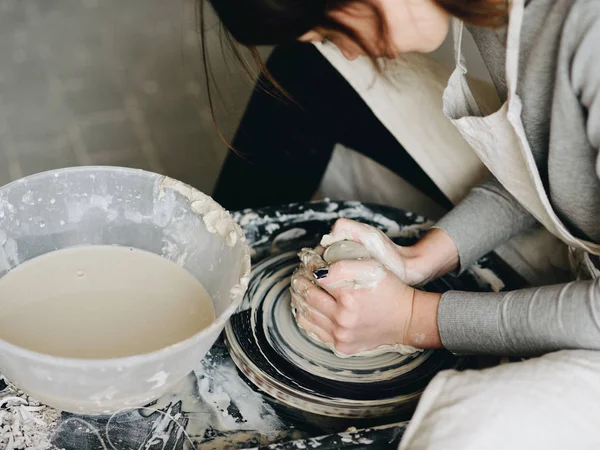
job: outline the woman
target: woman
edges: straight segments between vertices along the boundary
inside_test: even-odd
[[[399,248],[375,230],[353,222],[339,221],[321,244],[350,239],[363,243],[374,259],[338,262],[327,268],[304,267],[294,281],[295,294],[304,300],[298,323],[347,355],[386,344],[407,344],[419,348],[445,348],[458,353],[486,353],[536,355],[563,349],[600,350],[600,289],[598,255],[600,251],[600,162],[600,63],[596,48],[600,40],[600,2],[593,0],[513,0],[508,11],[506,3],[492,0],[378,0],[372,3],[338,1],[328,10],[329,2],[292,1],[286,2],[258,2],[269,14],[259,38],[282,26],[301,41],[331,40],[350,58],[360,55],[391,57],[410,51],[430,51],[442,43],[453,17],[475,25],[487,17],[508,17],[508,25],[492,28],[470,27],[504,105],[495,113],[484,117],[465,80],[466,64],[460,53],[463,22],[452,21],[458,63],[444,94],[444,111],[494,176],[474,190],[414,247]],[[482,255],[538,223],[566,244],[574,282],[505,293],[448,292],[442,295],[423,292],[413,287],[444,273],[464,269]],[[448,405],[439,401],[439,384],[427,389],[417,412],[418,424],[412,424],[406,446],[436,438],[417,430]],[[216,10],[235,37],[242,42],[253,44],[246,16],[235,18],[222,10],[224,1],[212,0]],[[555,358],[547,358],[547,372],[536,372],[529,363],[515,364],[513,376],[532,383],[558,367]],[[573,371],[581,357],[590,362],[580,366],[598,373],[597,352],[565,352]],[[367,287],[355,290],[356,281],[367,275],[379,274]],[[476,384],[471,376],[452,389],[470,389]],[[565,432],[556,428],[551,442],[555,447]],[[536,386],[528,385],[523,397]],[[492,398],[498,407],[503,399]],[[470,408],[458,409],[465,416]],[[589,388],[590,395],[599,393]]]

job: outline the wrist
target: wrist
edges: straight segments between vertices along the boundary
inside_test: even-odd
[[[443,347],[439,333],[438,320],[438,309],[442,294],[422,291],[415,289],[413,295],[412,315],[405,334],[404,339],[405,343],[414,347],[424,349],[434,349]]]
[[[422,284],[454,270],[459,266],[459,259],[458,250],[453,241],[447,233],[440,229],[431,229],[422,239],[412,246],[406,247],[399,247],[399,251],[404,259],[406,268],[407,278],[406,283],[413,285]]]

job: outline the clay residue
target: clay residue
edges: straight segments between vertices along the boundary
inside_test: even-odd
[[[255,212],[247,211],[238,212],[234,214],[234,219],[244,227],[261,227],[274,222],[279,223],[302,223],[308,221],[331,221],[342,217],[351,219],[355,218],[359,218],[369,219],[379,226],[383,227],[387,233],[400,233],[408,227],[401,226],[395,221],[388,218],[379,213],[375,213],[365,205],[359,202],[344,202],[344,207],[340,210],[340,204],[332,202],[328,206],[326,211],[316,211],[309,207],[300,214],[284,214],[278,213],[271,216],[267,215],[261,216]]]
[[[484,268],[477,264],[474,264],[469,270],[473,273],[480,283],[484,283],[489,285],[494,292],[499,292],[506,287],[504,283],[491,269]]]
[[[10,271],[13,268],[17,266],[20,262],[18,247],[17,242],[13,239],[7,236],[6,231],[0,229],[0,274]]]
[[[16,450],[48,450],[57,448],[50,442],[57,427],[57,423],[61,413],[39,403],[21,391],[8,381],[6,389],[0,393],[0,448]],[[0,376],[0,381],[4,379]]]
[[[159,198],[163,197],[165,189],[170,189],[175,191],[187,198],[193,211],[200,215],[208,231],[212,233],[215,233],[224,238],[228,246],[232,247],[239,241],[244,241],[245,239],[243,232],[240,227],[236,224],[228,212],[209,196],[181,182],[168,177],[163,177],[159,183]]]
[[[309,270],[313,271],[327,266],[327,263],[323,259],[321,255],[313,249],[309,248],[304,248],[297,254],[300,260],[302,265]]]
[[[179,193],[189,200],[191,210],[200,215],[208,231],[223,237],[226,243],[229,247],[233,247],[237,244],[247,247],[244,233],[242,229],[233,219],[227,211],[209,196],[192,187],[181,182],[168,177],[163,177],[158,184],[158,199],[162,198],[165,194],[165,190],[169,189]],[[242,299],[247,289],[251,268],[250,255],[245,251],[240,272],[240,281],[230,289],[230,296],[234,304],[238,301]]]

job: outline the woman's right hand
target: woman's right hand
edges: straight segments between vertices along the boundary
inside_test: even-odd
[[[404,247],[396,245],[379,229],[362,223],[347,219],[338,219],[329,234],[322,237],[321,244],[325,248],[336,242],[347,240],[355,241],[365,247],[373,259],[379,262],[406,284],[413,286],[423,284],[453,270],[458,266],[459,260],[457,248],[451,238],[444,230],[434,229],[427,233],[419,242],[412,246]]]

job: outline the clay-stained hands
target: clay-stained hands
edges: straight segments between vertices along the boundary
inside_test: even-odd
[[[415,300],[425,296],[429,300],[425,304],[430,307],[429,316],[437,314],[437,303],[433,306],[431,295],[417,290],[409,285],[423,282],[430,275],[417,273],[410,267],[410,250],[404,252],[379,230],[364,224],[340,218],[335,224],[330,234],[324,236],[319,247],[302,255],[303,263],[292,278],[292,303],[298,325],[314,338],[334,346],[334,350],[341,355],[354,355],[366,352],[396,351],[408,354],[426,346],[438,346],[436,318],[426,317],[426,326],[413,322]],[[371,258],[336,261],[328,265],[323,260],[324,249],[343,241],[353,241],[362,245],[368,252]],[[422,314],[419,310],[420,323]]]

